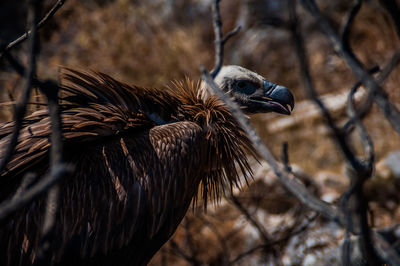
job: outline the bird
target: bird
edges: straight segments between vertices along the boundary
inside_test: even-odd
[[[74,168],[73,172],[59,181],[60,193],[58,210],[55,217],[54,232],[46,264],[51,265],[146,265],[154,255],[173,234],[192,204],[207,206],[207,202],[216,201],[226,192],[253,177],[248,157],[259,157],[249,139],[225,104],[209,91],[206,83],[187,78],[172,82],[164,88],[149,88],[126,84],[100,72],[63,68],[61,75],[59,102],[61,113],[64,150],[64,160]],[[25,117],[14,155],[0,175],[0,199],[4,200],[13,197],[27,173],[34,173],[38,179],[49,171],[49,158],[51,123],[48,110],[44,108]],[[245,68],[233,64],[222,67],[215,79],[216,84],[237,103],[247,115],[271,112],[288,115],[294,110],[294,96],[286,87],[270,82],[262,76]],[[35,265],[41,236],[41,230],[46,199],[45,195],[37,198],[0,222],[0,265]],[[0,123],[0,159],[4,157],[4,148],[9,144],[14,122]]]

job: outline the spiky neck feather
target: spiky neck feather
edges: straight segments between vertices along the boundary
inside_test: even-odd
[[[231,190],[233,186],[239,187],[241,175],[246,181],[252,175],[252,171],[248,162],[247,156],[252,155],[256,158],[256,153],[250,141],[245,133],[241,128],[226,106],[214,95],[209,94],[204,99],[204,94],[200,93],[204,88],[201,82],[194,83],[187,79],[184,81],[174,83],[174,87],[170,89],[173,94],[177,96],[181,105],[177,108],[179,113],[183,115],[186,120],[198,123],[204,130],[209,141],[208,154],[209,170],[201,181],[201,185],[203,201],[205,206],[207,205],[207,198],[218,199],[227,189]]]

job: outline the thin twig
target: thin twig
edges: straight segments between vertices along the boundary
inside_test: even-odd
[[[220,233],[216,225],[208,220],[204,215],[202,215],[197,218],[200,219],[206,227],[207,227],[214,233],[217,238],[219,242],[221,247],[222,259],[222,265],[226,265],[229,260],[230,254],[229,249],[227,243],[228,242],[226,238]]]
[[[215,78],[215,77],[221,68],[223,63],[223,56],[222,35],[222,23],[219,8],[219,4],[220,0],[214,0],[214,1],[212,5],[213,27],[215,36],[214,44],[215,52],[215,58],[214,67],[211,73],[212,77]]]
[[[243,259],[245,257],[250,255],[259,250],[264,249],[265,249],[266,244],[262,244],[255,246],[243,252],[238,255],[231,261],[230,261],[228,265],[234,265],[239,261]]]
[[[34,30],[40,29],[41,28],[47,23],[49,19],[51,19],[58,10],[62,7],[65,2],[65,0],[58,0],[55,4],[45,16],[39,23],[35,23],[35,26],[30,27],[31,29],[19,37],[15,40],[11,42],[1,51],[0,56],[0,60],[5,54],[5,53],[10,51],[10,50],[18,45],[27,39],[33,34]]]
[[[60,112],[58,100],[59,88],[58,84],[48,80],[41,88],[47,98],[49,113],[51,124],[51,129],[50,140],[51,144],[50,151],[50,171],[59,165],[63,165],[63,151],[62,128],[61,112]],[[48,254],[50,250],[50,241],[53,236],[56,216],[57,215],[60,195],[60,189],[59,184],[56,184],[49,189],[46,203],[46,207],[44,217],[44,221],[42,227],[42,233],[40,243],[37,254],[37,260],[34,262],[39,265],[45,263],[50,257]]]
[[[400,39],[400,9],[396,1],[397,0],[380,0],[380,2],[384,7],[387,11],[391,17],[396,29],[397,34]]]
[[[223,62],[223,54],[224,46],[228,40],[239,32],[241,28],[240,26],[237,27],[233,30],[228,33],[223,38],[222,29],[222,24],[220,12],[219,5],[220,0],[214,0],[212,6],[213,26],[215,38],[214,42],[215,56],[215,60],[213,69],[211,72],[212,77],[215,78],[222,66]]]
[[[34,182],[37,177],[36,174],[29,172],[23,177],[23,179],[15,193],[12,198],[13,201],[17,200],[29,187]]]
[[[355,59],[353,55],[346,50],[339,38],[332,28],[327,20],[321,13],[314,0],[300,0],[305,8],[317,21],[319,26],[331,42],[335,51],[341,56],[354,74],[362,81],[364,85],[371,93],[375,95],[374,101],[383,113],[397,133],[400,134],[400,114],[396,107],[388,100],[387,94],[383,91],[378,82],[369,75],[367,70]]]
[[[400,52],[398,49],[397,51],[393,53],[390,60],[381,72],[381,73],[377,78],[378,83],[381,84],[386,80],[395,68],[399,65],[400,61]]]
[[[373,95],[372,95],[368,93],[368,94],[365,101],[363,105],[356,110],[357,118],[361,120],[368,114],[371,109],[371,106],[373,102]],[[341,130],[345,133],[343,134],[349,134],[354,128],[354,123],[353,119],[350,118],[343,126]],[[369,74],[373,74],[377,72],[381,70],[380,69],[379,66],[375,66],[369,70]],[[357,89],[362,85],[362,81],[359,81],[354,84],[352,88],[357,88]]]
[[[244,258],[244,257],[248,256],[257,251],[261,249],[265,249],[267,245],[268,246],[271,246],[276,245],[288,240],[289,238],[297,235],[305,231],[312,223],[316,218],[319,214],[315,214],[314,216],[307,218],[307,220],[295,230],[291,232],[291,234],[286,235],[280,239],[274,240],[267,244],[261,244],[251,248],[246,251],[243,252],[238,255],[232,260],[227,264],[229,265],[233,265]]]
[[[397,66],[400,62],[400,51],[395,51],[397,52],[394,52],[390,60],[380,73],[377,78],[377,80],[379,84],[383,84],[384,82],[389,76],[392,72]],[[365,101],[356,111],[359,118],[362,119],[368,114],[371,109],[371,106],[373,102],[374,95],[370,92],[369,92]],[[351,130],[353,123],[355,122],[351,119],[344,125],[342,130],[345,132],[349,132]],[[380,67],[375,66],[369,70],[369,74],[373,74],[381,69],[378,68]],[[357,82],[357,83],[352,86],[354,87],[359,87],[363,84],[361,82]]]
[[[350,254],[351,248],[350,231],[351,230],[346,229],[345,236],[345,238],[342,245],[342,255],[341,259],[342,263],[343,266],[350,266],[351,264]]]
[[[170,247],[171,245],[171,253],[174,254],[174,255],[182,258],[189,262],[193,263],[193,262],[190,256],[185,253],[179,246],[174,239],[170,239],[169,242]]]
[[[356,2],[355,4],[348,14],[346,21],[342,29],[341,37],[341,41],[345,50],[352,54],[353,57],[358,61],[351,48],[349,39],[352,23],[353,23],[355,18],[359,12],[362,6],[363,0],[355,0]]]
[[[221,45],[224,46],[227,41],[232,37],[238,33],[241,29],[241,26],[240,25],[238,26],[234,29],[229,32],[223,37]]]
[[[197,258],[197,250],[193,241],[192,236],[190,232],[190,229],[191,223],[190,219],[186,218],[184,222],[183,226],[185,230],[185,241],[189,250],[190,254],[189,256],[190,258],[190,262],[193,264],[191,265],[197,266],[201,264]]]
[[[58,207],[59,187],[54,185],[65,175],[72,172],[72,167],[63,163],[62,159],[63,147],[62,149],[61,116],[58,103],[58,94],[59,86],[55,83],[49,80],[44,82],[34,78],[34,65],[30,64],[28,70],[7,52],[7,51],[30,36],[32,40],[33,45],[30,52],[33,59],[37,52],[35,45],[37,45],[37,29],[46,23],[62,5],[65,1],[58,1],[41,22],[37,23],[39,13],[41,5],[41,0],[32,1],[35,18],[32,23],[32,30],[28,32],[12,43],[8,45],[2,54],[6,56],[11,65],[20,75],[27,76],[27,88],[34,86],[39,87],[46,96],[48,101],[49,114],[51,122],[51,133],[50,140],[51,144],[50,159],[50,172],[29,189],[25,189],[25,177],[18,190],[23,190],[23,192],[17,194],[10,200],[4,201],[0,206],[0,220],[8,216],[36,198],[43,193],[48,192],[48,196],[42,229],[42,237],[40,241],[35,264],[38,265],[46,262],[48,258],[47,253],[50,245],[49,238],[54,227],[55,223],[55,218]],[[17,103],[17,110],[15,126],[16,138],[12,137],[9,148],[14,149],[17,142],[19,130],[22,125],[23,117],[25,112],[19,111]],[[3,158],[2,164],[6,165],[11,156]],[[28,94],[24,100],[24,107],[25,109],[29,96]]]
[[[63,164],[64,165],[58,165],[53,168],[50,173],[43,177],[33,186],[22,194],[17,199],[13,200],[7,200],[3,201],[0,205],[0,220],[5,218],[34,199],[46,192],[52,186],[57,183],[59,179],[63,177],[64,175],[72,173],[73,169],[71,165],[67,165]]]
[[[282,162],[284,165],[287,172],[291,172],[291,167],[289,163],[288,148],[288,143],[286,142],[285,141],[282,145]]]
[[[370,171],[372,172],[372,170],[374,163],[374,156],[373,145],[372,141],[360,119],[360,118],[357,113],[354,106],[354,95],[356,92],[359,86],[355,86],[351,88],[348,99],[347,105],[347,109],[348,115],[353,122],[354,122],[356,126],[359,130],[360,137],[363,143],[363,146],[367,155],[367,161],[366,168]]]
[[[15,108],[14,117],[15,124],[8,144],[4,152],[0,161],[0,173],[4,171],[7,164],[11,158],[14,153],[15,147],[17,144],[19,134],[22,126],[23,120],[26,110],[27,103],[30,97],[32,85],[32,81],[35,75],[36,69],[37,44],[38,39],[37,34],[37,29],[36,25],[38,20],[38,15],[39,11],[37,6],[33,4],[32,8],[29,9],[28,21],[28,25],[31,25],[32,29],[31,38],[29,44],[29,61],[27,70],[24,73],[25,83],[22,90],[19,98]]]
[[[230,199],[233,204],[246,218],[255,228],[259,233],[263,242],[264,252],[266,255],[268,251],[271,251],[273,258],[279,258],[278,254],[279,250],[276,249],[274,245],[270,244],[274,241],[267,236],[267,231],[266,233],[265,229],[257,220],[253,215],[251,215],[247,208],[244,207],[242,203],[238,200],[238,198],[233,195],[231,195]],[[280,261],[276,264],[281,265]]]
[[[261,224],[257,221],[255,217],[252,216],[249,212],[242,204],[238,199],[236,196],[232,195],[231,194],[230,199],[233,204],[246,218],[256,229],[259,233],[265,245],[268,243],[268,245],[271,241],[271,240],[267,235],[267,233]]]
[[[383,84],[384,82],[389,76],[392,72],[397,66],[400,62],[400,51],[395,51],[397,52],[394,52],[390,60],[380,73],[377,78],[377,80],[379,84]],[[355,111],[357,112],[357,116],[361,119],[367,115],[371,109],[371,106],[373,102],[375,94],[371,91],[369,91],[367,97],[367,98],[363,105],[362,105],[356,110]],[[353,119],[350,119],[346,125],[345,125],[343,129],[347,131],[347,127],[354,123]],[[357,82],[354,86],[355,89],[362,85],[361,82]],[[376,71],[373,67],[368,73],[372,74]]]
[[[297,55],[300,66],[300,70],[303,87],[306,92],[308,96],[319,108],[323,117],[326,119],[328,125],[332,132],[344,155],[349,162],[352,167],[358,171],[363,171],[363,166],[357,159],[348,145],[346,141],[346,137],[343,131],[342,131],[336,126],[334,121],[331,115],[328,110],[318,96],[315,89],[311,76],[309,69],[309,65],[305,50],[303,37],[300,32],[299,22],[296,14],[294,1],[289,1],[289,12],[291,29],[293,42],[295,45]]]
[[[319,107],[333,133],[335,138],[347,160],[353,169],[352,174],[349,176],[351,180],[351,187],[347,193],[347,197],[353,196],[352,205],[354,205],[354,214],[361,232],[361,243],[363,254],[369,265],[375,265],[380,262],[374,248],[371,238],[367,212],[368,208],[368,203],[363,192],[363,184],[372,175],[372,166],[374,162],[374,156],[371,142],[367,133],[356,113],[351,108],[350,113],[351,118],[355,121],[357,127],[364,142],[366,151],[368,154],[369,163],[367,166],[358,159],[352,150],[346,139],[348,137],[341,130],[337,128],[330,114],[323,104],[319,99],[312,82],[309,72],[309,67],[304,46],[304,42],[299,29],[293,4],[291,10],[291,18],[295,20],[293,24],[292,34],[300,63],[300,65],[304,87],[310,97]],[[343,50],[350,54],[358,67],[361,63],[354,56],[349,45],[341,43]],[[347,215],[348,223],[354,224]],[[343,41],[348,42],[347,37],[343,37]],[[344,212],[349,216],[351,212]],[[354,89],[353,94],[356,93]],[[353,103],[351,97],[351,104]]]

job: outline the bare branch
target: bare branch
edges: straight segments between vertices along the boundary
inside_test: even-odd
[[[27,189],[33,183],[37,177],[36,174],[32,173],[27,173],[23,178],[23,179],[21,183],[15,193],[12,198],[13,201],[18,199]]]
[[[259,250],[264,249],[265,249],[265,244],[260,244],[262,245],[258,245],[249,249],[244,252],[243,252],[238,255],[231,261],[230,261],[228,265],[237,265],[234,263],[236,263],[241,260],[245,257],[250,255]]]
[[[363,166],[354,155],[350,148],[347,144],[346,140],[345,135],[335,124],[334,120],[322,101],[319,98],[314,87],[312,79],[310,74],[308,61],[306,55],[303,38],[299,30],[299,22],[298,22],[295,8],[295,4],[293,1],[289,1],[289,12],[291,29],[293,42],[295,45],[296,51],[300,65],[300,70],[303,87],[306,92],[308,96],[319,108],[323,116],[326,120],[329,127],[332,131],[334,136],[342,151],[344,155],[349,162],[352,167],[358,171],[364,171]]]
[[[202,215],[198,217],[203,223],[206,227],[207,227],[214,233],[218,240],[220,244],[221,248],[221,252],[223,255],[223,265],[226,265],[228,260],[229,260],[230,255],[230,251],[228,245],[227,246],[228,239],[222,235],[221,234],[219,231],[217,226],[213,223],[208,220],[205,216]]]
[[[350,231],[347,229],[346,228],[345,238],[342,245],[342,265],[345,266],[350,266],[351,264],[350,254],[351,246],[350,235]]]
[[[222,41],[221,45],[224,46],[227,41],[232,37],[235,35],[241,30],[241,26],[240,25],[238,26],[234,29],[227,33],[222,40]]]
[[[9,143],[4,152],[0,162],[0,172],[4,171],[5,168],[8,162],[11,158],[14,152],[15,147],[17,143],[24,116],[26,111],[26,106],[31,94],[32,81],[34,78],[36,70],[37,43],[38,39],[37,34],[37,28],[36,26],[38,19],[39,8],[34,4],[33,4],[32,8],[29,9],[28,24],[32,26],[31,37],[29,44],[29,58],[28,69],[24,73],[25,83],[21,92],[21,94],[16,105],[14,115],[14,119],[15,123],[13,131],[11,135]]]
[[[367,70],[355,59],[353,55],[347,51],[327,20],[321,13],[314,0],[300,0],[305,8],[317,21],[319,26],[329,39],[333,45],[334,50],[342,57],[351,70],[362,82],[371,93],[375,95],[374,101],[381,110],[392,126],[396,130],[399,135],[400,133],[400,114],[396,107],[388,100],[388,96],[382,89],[376,80],[375,80],[369,75]]]
[[[288,143],[286,142],[284,142],[282,146],[282,161],[284,165],[287,172],[291,172],[291,167],[289,163],[288,148]]]
[[[368,203],[363,192],[363,183],[371,176],[373,167],[374,157],[372,143],[355,111],[350,106],[350,114],[359,129],[361,137],[365,145],[365,148],[368,155],[368,164],[366,165],[358,160],[348,144],[346,140],[346,135],[335,126],[332,119],[315,92],[308,69],[308,64],[306,60],[305,51],[301,35],[297,28],[298,23],[295,19],[295,15],[294,4],[292,4],[291,13],[292,21],[294,18],[292,33],[293,31],[293,38],[296,44],[298,56],[300,61],[302,75],[306,90],[311,98],[316,102],[324,116],[327,120],[342,151],[353,168],[352,174],[349,176],[352,184],[345,198],[353,197],[352,204],[354,207],[354,214],[357,224],[361,231],[361,244],[364,255],[369,265],[375,265],[380,262],[375,250],[371,235],[371,231],[368,222]],[[336,46],[340,47],[340,51],[351,61],[350,68],[356,67],[363,68],[361,64],[352,53],[350,47],[346,44],[338,42]],[[314,2],[303,0],[304,5],[308,5],[309,11],[315,13],[318,11]],[[350,213],[345,211],[348,229],[352,230],[355,225],[349,217]],[[322,14],[318,13],[318,21],[325,20]],[[348,41],[346,36],[343,39],[344,42]],[[367,73],[369,79],[376,83]],[[334,36],[335,41],[338,41],[337,36]],[[342,203],[342,208],[348,204]],[[375,96],[378,91],[378,88],[374,93]],[[352,105],[352,97],[350,100]],[[372,96],[372,91],[369,92]],[[348,260],[345,257],[345,262]],[[355,88],[352,93],[354,94]],[[381,255],[383,258],[385,255]]]
[[[276,240],[274,240],[266,244],[261,244],[251,248],[246,251],[243,252],[238,255],[232,260],[230,261],[228,265],[233,265],[244,258],[244,257],[248,256],[257,251],[261,249],[265,249],[267,245],[268,246],[272,246],[288,240],[289,238],[297,235],[305,231],[316,218],[318,214],[313,215],[313,216],[306,219],[303,224],[300,225],[297,229],[292,231],[290,235],[288,234],[281,238]]]
[[[400,62],[400,51],[396,51],[393,55],[390,60],[381,72],[377,79],[379,83],[379,84],[383,84],[384,82]],[[370,93],[369,92],[366,101],[356,110],[358,118],[362,119],[367,115],[373,102],[374,95]],[[344,125],[342,130],[345,132],[349,132],[351,129],[354,122],[351,118],[345,125]],[[380,70],[378,66],[374,67],[369,70],[369,74],[373,74],[376,72]],[[357,83],[352,86],[354,87],[359,87],[363,84],[361,82],[357,82]]]
[[[380,0],[380,2],[384,7],[390,15],[392,19],[396,29],[398,37],[400,38],[400,9],[396,1],[397,0]]]
[[[350,118],[355,124],[359,131],[360,136],[363,143],[363,146],[367,155],[367,162],[366,167],[371,173],[374,163],[374,156],[373,145],[372,141],[369,136],[356,111],[354,105],[354,101],[353,99],[356,92],[358,88],[358,86],[353,86],[350,91],[348,99],[347,107],[347,111]]]
[[[358,108],[358,110],[355,110],[358,118],[361,120],[368,114],[371,109],[371,106],[373,102],[373,95],[372,95],[368,93],[367,98],[362,106],[363,107]],[[350,118],[344,125],[341,130],[346,134],[349,134],[354,128],[354,123],[353,119]],[[369,70],[370,75],[371,74],[375,74],[373,73],[380,71],[379,65],[374,67]],[[354,84],[352,88],[358,88],[362,85],[362,81],[359,81]]]
[[[270,243],[272,241],[271,240],[267,235],[267,233],[263,227],[249,212],[242,204],[238,199],[238,198],[233,195],[231,195],[230,198],[229,198],[234,205],[247,219],[252,225],[256,228],[260,235],[263,240],[264,244]]]
[[[214,2],[212,5],[213,26],[215,37],[214,44],[215,54],[215,58],[214,67],[211,73],[213,78],[216,76],[222,66],[223,62],[223,58],[222,31],[222,23],[220,14],[219,5],[220,0],[214,0]]]
[[[3,201],[0,205],[0,220],[1,220],[8,216],[31,201],[47,191],[47,190],[61,179],[64,175],[72,173],[73,169],[71,165],[61,164],[63,165],[58,165],[53,168],[47,175],[42,178],[33,186],[22,194],[16,199]]]
[[[190,256],[185,253],[179,246],[174,239],[170,239],[169,241],[169,245],[170,243],[172,253],[184,259],[189,262],[193,262]]]
[[[356,58],[351,48],[349,40],[349,36],[352,24],[353,23],[355,18],[360,10],[363,2],[363,0],[355,0],[356,2],[355,4],[348,14],[347,19],[346,17],[346,22],[343,26],[341,36],[341,41],[345,50],[346,50],[350,53]]]
[[[309,66],[307,60],[303,39],[299,30],[298,22],[296,18],[295,4],[292,4],[289,10],[292,23],[292,34],[298,56],[300,62],[300,66],[304,88],[310,97],[319,107],[329,126],[333,132],[336,140],[349,163],[354,170],[354,174],[350,176],[352,185],[348,193],[348,198],[355,193],[353,199],[355,218],[360,226],[363,251],[364,256],[371,265],[378,263],[378,259],[375,252],[370,236],[370,231],[367,216],[368,203],[365,199],[362,189],[365,180],[371,176],[373,166],[367,167],[357,159],[351,148],[346,140],[346,136],[341,130],[337,128],[330,114],[318,96],[313,85],[309,71]],[[366,149],[369,155],[369,163],[373,164],[373,151],[371,142],[361,122],[354,112],[351,112],[351,117],[355,122],[360,131],[361,136],[366,144]],[[347,222],[350,227],[354,226],[353,221],[349,218],[350,212],[345,212],[347,218]],[[342,44],[343,48],[347,45],[348,52],[351,53],[351,50],[348,44]],[[346,32],[343,41],[348,42]],[[342,204],[343,208],[346,205]],[[353,102],[351,97],[351,103]]]
[[[32,86],[39,87],[47,97],[51,127],[50,144],[51,142],[50,161],[50,168],[49,173],[38,181],[35,185],[28,189],[26,183],[32,183],[32,178],[25,177],[13,198],[5,201],[0,205],[0,220],[11,214],[40,195],[48,191],[48,197],[42,227],[42,237],[39,244],[39,248],[37,253],[36,264],[46,263],[47,255],[50,245],[49,240],[55,223],[55,219],[58,208],[59,187],[54,185],[65,175],[72,172],[72,167],[64,164],[62,160],[63,149],[62,146],[61,116],[58,103],[58,95],[59,87],[55,82],[49,81],[42,82],[34,77],[36,49],[37,42],[37,31],[38,27],[44,25],[49,18],[61,7],[64,1],[59,1],[38,25],[37,21],[39,12],[41,7],[41,0],[32,0],[32,7],[34,18],[32,21],[32,30],[27,33],[26,37],[22,37],[8,46],[8,47],[3,53],[16,71],[21,75],[26,76],[27,83],[26,87],[30,91]],[[8,50],[31,35],[32,46],[30,52],[31,63],[27,69],[8,53]],[[19,130],[21,127],[27,103],[29,98],[29,94],[25,96],[22,107],[17,105],[17,109],[15,127],[12,138],[8,147],[12,152],[17,144]],[[7,153],[2,162],[3,167],[5,167],[12,154]],[[23,112],[19,111],[23,107]]]
[[[264,227],[257,221],[256,217],[253,217],[250,213],[234,195],[231,195],[230,198],[231,201],[234,205],[246,218],[256,229],[259,233],[264,244],[263,243],[263,248],[266,254],[269,249],[272,253],[272,257],[279,257],[278,254],[279,250],[276,249],[273,244],[270,244],[274,241],[268,237]],[[274,264],[281,265],[281,263],[279,260]]]
[[[51,122],[51,129],[50,140],[51,144],[50,151],[50,171],[59,165],[63,165],[63,151],[62,126],[61,113],[59,109],[58,97],[59,91],[59,86],[51,81],[46,81],[40,89],[45,93],[48,103],[49,114]],[[45,263],[45,260],[49,258],[48,253],[50,249],[50,240],[53,235],[53,230],[55,223],[55,218],[58,211],[60,189],[58,184],[56,184],[49,189],[44,217],[44,221],[42,227],[42,231],[41,242],[38,251],[38,257],[36,261],[37,263],[41,264]]]
[[[214,0],[213,4],[212,5],[213,27],[215,36],[214,44],[215,54],[215,60],[213,69],[211,72],[211,74],[214,79],[216,75],[217,75],[221,68],[223,63],[223,52],[224,46],[228,40],[240,31],[241,27],[239,26],[234,29],[235,30],[230,31],[227,35],[223,37],[222,30],[222,24],[220,12],[219,5],[220,0]]]
[[[0,54],[0,59],[9,51],[13,48],[21,43],[30,37],[36,30],[41,28],[47,23],[49,19],[51,19],[58,10],[62,7],[65,2],[65,0],[58,0],[55,4],[40,22],[36,23],[30,27],[31,29],[25,33],[15,40],[9,43]]]
[[[400,61],[400,51],[396,51],[392,56],[390,60],[387,64],[383,69],[380,75],[379,75],[377,79],[380,84],[382,84],[389,76],[395,68],[399,65]]]

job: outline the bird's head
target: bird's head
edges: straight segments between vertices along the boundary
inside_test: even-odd
[[[236,103],[248,114],[272,112],[289,115],[294,107],[294,98],[291,92],[286,87],[275,84],[267,80],[262,76],[243,67],[232,65],[222,67],[215,79],[215,82],[227,93],[229,93]]]

